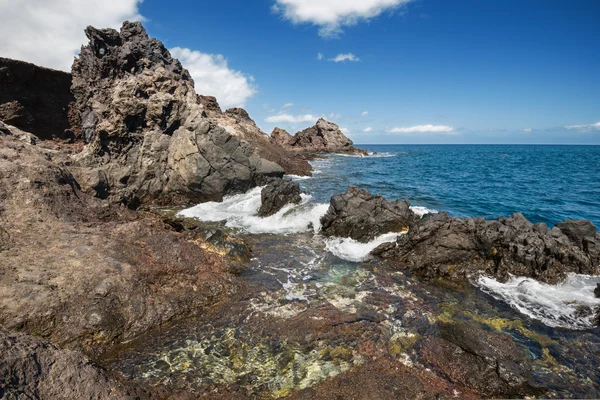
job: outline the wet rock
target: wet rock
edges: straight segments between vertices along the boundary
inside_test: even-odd
[[[596,298],[600,298],[600,282],[598,285],[597,283],[597,286],[594,290],[594,294]]]
[[[314,126],[299,132],[292,136],[287,132],[279,128],[275,128],[271,135],[271,140],[286,149],[297,152],[315,152],[338,153],[368,155],[368,152],[360,149],[354,148],[352,140],[345,136],[338,125],[320,118]]]
[[[0,397],[8,399],[34,398],[39,399],[81,399],[85,398],[94,399],[130,399],[149,398],[148,394],[128,384],[119,381],[97,366],[81,353],[75,351],[62,349],[39,339],[24,334],[12,333],[4,329],[0,328],[0,393]]]
[[[328,211],[321,219],[322,233],[327,236],[348,237],[363,242],[368,242],[380,235],[391,232],[405,232],[418,221],[418,217],[412,212],[409,201],[389,201],[378,195],[372,195],[366,190],[351,186],[345,194],[339,194],[332,197]]]
[[[563,279],[568,272],[587,274],[595,274],[600,261],[598,253],[589,250],[598,248],[596,239],[586,237],[587,247],[580,248],[556,227],[546,232],[538,226],[534,226],[519,213],[508,218],[502,217],[494,221],[477,218],[462,219],[449,217],[445,212],[436,215],[422,220],[404,236],[399,237],[396,252],[393,257],[397,259],[400,267],[408,268],[425,277],[446,276],[453,278],[462,278],[483,272],[503,281],[509,278],[509,274],[531,277],[544,282],[555,283]]]
[[[72,110],[74,98],[70,91],[71,81],[71,75],[67,73],[37,66],[24,62],[0,57],[0,108],[0,119],[6,123],[33,134],[42,140],[55,139],[66,141],[72,141],[79,135],[79,128],[73,115]]]
[[[487,332],[480,329],[476,329],[464,323],[454,323],[452,324],[440,324],[440,337],[427,337],[419,345],[419,352],[424,363],[445,376],[452,382],[466,386],[481,393],[486,396],[516,396],[520,397],[544,394],[548,389],[534,385],[528,373],[531,368],[531,362],[525,350],[517,346],[507,334]]]
[[[259,216],[264,217],[272,215],[276,213],[288,204],[299,204],[302,199],[300,195],[301,192],[298,183],[293,181],[290,179],[273,179],[269,184],[262,189],[261,194],[261,206],[258,212]]]
[[[86,146],[83,152],[76,156],[77,166],[104,170],[110,200],[117,202],[131,193],[143,203],[152,202],[160,204],[197,202],[222,199],[224,195],[244,192],[253,187],[264,177],[282,177],[284,172],[283,168],[257,154],[256,148],[242,138],[234,135],[225,127],[208,118],[202,102],[195,93],[191,76],[158,40],[149,37],[141,24],[125,22],[120,31],[88,27],[85,31],[90,43],[83,47],[72,68],[73,81],[72,88]],[[86,191],[94,188],[83,187]]]

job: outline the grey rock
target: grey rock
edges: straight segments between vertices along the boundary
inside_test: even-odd
[[[261,190],[261,206],[257,214],[262,217],[273,215],[279,211],[288,204],[297,204],[301,202],[300,189],[298,183],[293,181],[290,179],[272,179],[270,183]]]
[[[585,240],[589,238],[593,239],[597,233],[595,225],[591,222],[586,220],[567,220],[556,224],[556,227],[560,229],[569,239],[573,243],[582,248]]]
[[[332,197],[328,211],[321,219],[322,233],[326,236],[348,237],[361,242],[367,242],[372,240],[376,237],[389,232],[404,232],[417,223],[418,218],[411,209],[409,201],[389,201],[378,195],[372,195],[366,190],[351,186],[345,194],[339,194]]]

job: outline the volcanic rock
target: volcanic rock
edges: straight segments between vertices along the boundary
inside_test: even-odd
[[[71,77],[69,73],[36,66],[26,62],[8,59],[0,57],[0,120],[19,129],[35,134],[40,140],[56,139],[67,141],[73,141],[79,134],[79,127],[72,109],[74,102],[74,98],[70,91],[71,83]]]
[[[368,155],[368,152],[360,149],[354,148],[352,140],[345,136],[343,132],[340,130],[339,126],[320,117],[315,126],[314,126],[299,132],[292,136],[284,130],[279,128],[275,128],[271,135],[271,140],[286,149],[298,152],[317,152]]]
[[[259,216],[264,217],[272,215],[276,213],[288,204],[299,204],[302,200],[300,194],[301,192],[298,183],[293,181],[290,179],[273,179],[269,184],[262,189],[261,194],[261,206],[258,212]]]
[[[321,219],[322,233],[326,236],[348,237],[361,242],[367,242],[383,234],[391,232],[405,232],[417,222],[418,218],[411,209],[409,201],[389,201],[378,195],[372,195],[366,190],[351,186],[345,194],[334,195],[331,199],[328,211]]]
[[[598,283],[596,288],[594,290],[594,294],[596,298],[600,298],[600,283]]]
[[[278,165],[259,156],[255,148],[246,141],[233,135],[224,128],[207,118],[205,110],[194,90],[191,76],[157,39],[150,38],[141,24],[125,22],[121,30],[86,28],[89,45],[83,47],[72,68],[73,82],[72,86],[86,147],[76,158],[79,166],[96,169],[106,177],[103,189],[108,191],[113,201],[134,196],[142,202],[171,203],[187,203],[221,199],[224,195],[245,192],[266,177],[281,177],[285,171]],[[94,186],[82,188],[89,193],[97,192]]]

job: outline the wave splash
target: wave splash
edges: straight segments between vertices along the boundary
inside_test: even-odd
[[[594,289],[600,281],[600,277],[576,274],[569,274],[565,282],[555,285],[545,284],[529,278],[521,277],[512,277],[505,283],[501,283],[492,278],[483,276],[473,283],[482,290],[498,300],[504,301],[523,314],[540,321],[549,327],[558,327],[579,330],[588,329],[594,327],[595,311],[600,305],[600,299],[594,298]]]
[[[326,249],[336,256],[344,260],[354,262],[362,262],[369,259],[371,251],[380,245],[387,242],[394,242],[402,233],[388,233],[382,235],[367,243],[362,243],[350,238],[330,238],[325,240]]]
[[[328,204],[312,203],[310,195],[302,194],[302,201],[299,205],[291,204],[286,206],[274,215],[267,217],[260,217],[256,215],[261,205],[261,193],[262,187],[257,187],[246,193],[227,197],[221,202],[211,202],[203,203],[181,211],[178,215],[203,221],[226,221],[226,226],[245,230],[250,233],[269,233],[288,234],[309,231],[311,225],[316,234],[320,229],[320,217],[325,214],[329,206]]]

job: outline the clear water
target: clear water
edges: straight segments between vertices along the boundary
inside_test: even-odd
[[[479,216],[491,219],[521,211],[531,222],[543,222],[552,225],[565,219],[588,219],[600,227],[600,146],[489,145],[362,145],[361,148],[378,153],[378,157],[353,157],[332,155],[325,159],[312,162],[316,172],[313,178],[300,181],[302,186],[318,201],[327,202],[333,193],[345,192],[349,185],[355,185],[391,199],[409,199],[412,205],[446,211],[453,215],[461,217]]]

